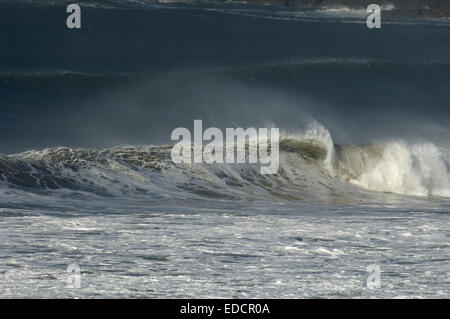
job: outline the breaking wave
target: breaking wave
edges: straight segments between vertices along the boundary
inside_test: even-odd
[[[413,144],[401,141],[389,141],[385,143],[366,145],[335,145],[328,130],[317,123],[312,123],[300,134],[285,134],[280,142],[280,167],[278,173],[273,175],[260,175],[257,164],[174,164],[170,157],[171,146],[121,147],[99,150],[55,148],[9,155],[0,155],[0,190],[5,194],[21,191],[37,194],[88,194],[106,197],[128,196],[149,196],[161,198],[176,198],[203,197],[220,200],[259,198],[268,197],[295,200],[317,198],[365,190],[419,196],[433,196],[450,197],[450,151],[431,143]]]

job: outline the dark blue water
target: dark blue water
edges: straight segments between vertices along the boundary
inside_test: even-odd
[[[366,29],[364,17],[321,16],[318,12],[282,8],[227,5],[198,6],[177,4],[169,5],[96,2],[98,7],[82,6],[82,30],[68,30],[65,25],[65,6],[23,5],[2,2],[0,9],[0,152],[7,153],[52,146],[105,147],[127,144],[152,144],[167,143],[172,129],[178,126],[191,126],[194,118],[202,118],[210,125],[221,127],[229,125],[256,126],[271,121],[283,128],[296,129],[312,116],[330,129],[338,143],[367,143],[388,137],[429,138],[443,142],[448,139],[450,64],[450,25],[441,22],[405,20],[391,22],[386,21],[381,30]]]

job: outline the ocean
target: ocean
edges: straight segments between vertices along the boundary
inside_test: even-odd
[[[0,1],[0,297],[9,298],[450,298],[450,19],[401,18],[383,19],[381,30],[366,27],[367,12],[345,9],[320,9],[261,6],[238,3],[200,3],[133,1],[86,1],[81,4],[81,29],[68,29],[66,7],[71,1]],[[193,128],[194,121],[201,118],[205,127],[278,127],[281,135],[279,172],[262,176],[258,164],[175,164],[171,158],[171,132],[178,127]]]

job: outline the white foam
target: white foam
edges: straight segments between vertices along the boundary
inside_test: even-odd
[[[361,17],[367,15],[366,10],[362,9],[353,9],[346,7],[336,7],[334,8],[327,8],[319,10],[319,13],[326,15],[328,15],[340,17]]]
[[[368,189],[379,191],[421,196],[439,196],[450,197],[450,177],[448,169],[449,163],[448,157],[435,145],[430,143],[410,145],[403,142],[392,142],[385,145],[382,157],[375,167],[352,181],[354,183]]]

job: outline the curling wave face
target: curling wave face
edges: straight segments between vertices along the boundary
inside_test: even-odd
[[[335,145],[328,131],[317,123],[312,123],[301,134],[285,135],[280,142],[280,169],[276,175],[260,175],[258,164],[174,164],[170,157],[171,146],[122,147],[98,150],[55,148],[10,155],[0,155],[0,188],[5,196],[18,191],[42,195],[57,194],[68,196],[87,194],[105,197],[130,196],[149,196],[153,198],[205,198],[217,200],[255,199],[276,198],[289,200],[339,198],[354,198],[356,192],[360,194],[365,190],[419,196],[433,196],[450,197],[449,151],[430,143],[422,144],[411,144],[399,141],[392,141],[375,145]]]

